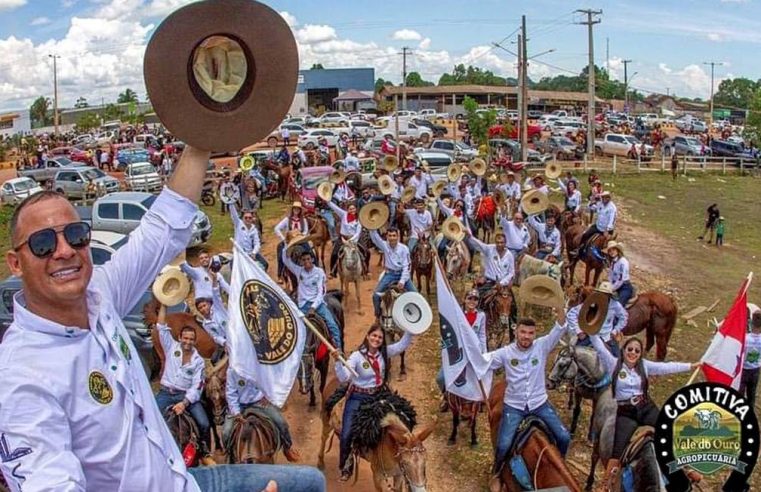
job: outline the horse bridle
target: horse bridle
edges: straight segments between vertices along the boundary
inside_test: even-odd
[[[418,443],[413,447],[400,447],[394,457],[397,461],[403,477],[410,486],[414,488],[425,488],[425,483],[421,484],[416,484],[412,482],[403,461],[400,459],[403,454],[426,454],[426,451],[422,443]],[[383,473],[384,477],[388,477],[384,469]]]
[[[590,389],[595,389],[598,382],[593,380],[593,376],[587,373],[586,369],[580,364],[579,365],[575,350],[571,347],[566,347],[561,350],[560,356],[565,350],[577,367],[577,373],[573,381],[574,385],[577,385],[576,381],[579,380],[579,384],[584,387]],[[599,356],[596,360],[594,370],[595,373],[599,372],[601,362]],[[564,376],[567,371],[567,368],[559,379],[564,380],[570,380],[570,378],[565,378]]]

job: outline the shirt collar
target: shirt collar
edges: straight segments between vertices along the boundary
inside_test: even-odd
[[[65,326],[42,317],[28,310],[26,306],[26,302],[23,289],[14,295],[14,322],[20,329],[56,336],[60,336],[68,338],[83,337],[89,334],[90,330],[74,326]],[[94,290],[88,287],[86,295],[86,300],[88,308],[88,316],[91,328],[97,326],[97,314],[100,308],[101,296]]]

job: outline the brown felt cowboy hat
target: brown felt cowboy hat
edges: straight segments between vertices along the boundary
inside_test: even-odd
[[[388,175],[383,175],[378,178],[378,186],[380,193],[384,195],[388,195],[392,194],[395,188],[395,184],[392,178]]]
[[[549,200],[547,195],[538,190],[534,189],[524,194],[521,200],[521,207],[528,215],[532,215],[540,213],[547,209],[549,206]]]
[[[593,335],[598,333],[602,327],[607,315],[608,305],[610,301],[610,296],[605,293],[596,290],[587,296],[579,312],[578,323],[580,329],[588,335]]]
[[[444,221],[441,227],[441,230],[445,238],[457,242],[461,241],[465,238],[466,234],[465,228],[460,219],[453,215]]]
[[[390,173],[396,170],[399,164],[399,159],[394,155],[387,155],[383,158],[381,167],[385,170]]]
[[[531,304],[562,309],[565,302],[564,294],[559,282],[545,275],[534,275],[524,280],[521,284],[519,294],[521,302]]]
[[[376,202],[378,201],[368,203],[362,207],[359,213],[359,221],[362,226],[369,230],[376,230],[385,225],[389,218],[390,212],[387,204],[383,202]]]
[[[559,177],[562,173],[562,166],[556,162],[549,162],[545,168],[545,174],[548,179],[555,179]]]
[[[156,278],[151,289],[155,298],[163,305],[171,307],[181,303],[185,300],[190,291],[190,283],[187,277],[179,268],[173,267],[168,267]]]
[[[447,180],[442,179],[437,181],[432,185],[431,190],[434,197],[439,197],[448,183]]]
[[[477,158],[470,161],[469,166],[468,166],[471,172],[477,176],[481,176],[485,175],[487,170],[487,164],[483,159]]]
[[[198,149],[220,151],[236,151],[260,140],[271,132],[282,120],[292,103],[297,83],[299,61],[297,47],[292,31],[282,16],[266,5],[252,0],[204,0],[178,9],[160,24],[149,41],[144,58],[144,77],[148,96],[159,119],[177,138]]]
[[[319,184],[317,188],[317,193],[320,198],[326,202],[329,202],[332,198],[334,185],[331,182],[327,181]]]

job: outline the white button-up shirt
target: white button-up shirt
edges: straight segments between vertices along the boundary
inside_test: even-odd
[[[606,206],[601,200],[590,207],[597,213],[596,227],[601,232],[610,231],[614,231],[617,215],[617,209],[611,200]]]
[[[505,235],[508,248],[514,250],[521,250],[528,247],[530,240],[530,235],[527,227],[524,223],[519,226],[516,225],[513,220],[508,220],[501,216],[500,217],[500,224]]]
[[[434,183],[433,177],[427,173],[423,173],[419,179],[416,175],[412,175],[409,179],[408,183],[415,188],[415,198],[421,199],[425,199],[427,195],[428,186]]]
[[[294,230],[299,232],[304,235],[308,235],[308,225],[306,219],[304,218],[295,221],[288,217],[284,217],[275,227],[274,232],[281,241],[286,241],[286,236],[287,232]]]
[[[220,272],[214,273],[201,266],[193,267],[185,262],[180,265],[180,269],[189,277],[193,284],[194,295],[194,299],[204,298],[208,299],[212,299],[213,295],[213,283],[211,279],[211,275],[216,275],[220,288],[225,292],[229,294],[229,285]]]
[[[599,336],[594,335],[590,337],[592,344],[601,358],[605,368],[611,378],[616,378],[614,398],[618,401],[626,401],[632,398],[643,394],[643,386],[642,378],[634,368],[629,368],[626,364],[622,364],[618,374],[614,374],[618,362],[618,358],[612,355]],[[671,374],[689,371],[691,367],[690,363],[670,362],[654,362],[643,358],[644,376],[646,377]]]
[[[342,363],[335,363],[335,371],[338,379],[343,383],[351,380],[351,385],[364,389],[375,389],[383,384],[383,377],[386,363],[379,351],[377,354],[381,383],[377,384],[376,374],[371,365],[370,359],[365,350],[357,351],[352,353],[347,360],[348,365],[357,373],[358,377],[355,378],[346,368]],[[408,348],[412,341],[412,335],[406,331],[402,338],[397,342],[387,346],[387,357],[393,357],[402,353]]]
[[[477,310],[476,313],[476,318],[474,322],[471,326],[476,333],[478,339],[480,351],[481,353],[485,353],[487,351],[486,330],[486,316],[483,311]]]
[[[454,208],[449,207],[444,204],[440,197],[436,199],[440,209],[447,218],[454,215],[460,219],[460,220],[466,228],[469,228],[468,221],[468,217],[465,210],[462,210],[458,215],[458,211]]]
[[[342,209],[333,202],[329,202],[328,205],[338,216],[340,220],[340,234],[345,237],[349,238],[352,242],[356,243],[359,239],[362,229],[362,227],[357,217],[351,222],[348,221],[348,212]]]
[[[536,338],[530,348],[522,350],[515,342],[483,355],[490,361],[490,369],[494,370],[504,368],[507,386],[504,396],[504,404],[516,409],[533,411],[548,400],[545,383],[545,369],[547,357],[558,342],[565,331],[565,327],[556,323],[548,335]]]
[[[507,248],[502,256],[498,253],[496,245],[485,244],[474,236],[469,237],[472,246],[481,252],[485,266],[484,276],[489,280],[494,281],[503,286],[509,285],[513,280],[515,273],[515,261],[511,252]]]
[[[502,183],[496,187],[497,189],[503,192],[508,199],[512,198],[516,200],[520,200],[521,194],[521,188],[519,183],[515,181],[511,183]]]
[[[628,321],[628,313],[624,307],[616,300],[611,298],[609,302],[606,317],[602,327],[598,333],[598,334],[603,340],[607,342],[613,333],[621,331],[626,325]]]
[[[348,173],[350,172],[359,171],[360,167],[360,161],[356,156],[350,155],[344,159],[343,163],[343,167],[344,171]]]
[[[115,253],[110,262],[94,268],[87,290],[89,329],[59,325],[27,310],[22,290],[14,298],[14,321],[5,334],[0,351],[0,436],[11,457],[6,457],[0,466],[12,490],[141,491],[199,491],[198,487],[185,468],[182,456],[161,415],[138,354],[122,321],[143,295],[162,267],[179,254],[189,242],[197,206],[165,187],[127,243]]]
[[[240,414],[242,406],[252,404],[262,400],[265,396],[253,380],[245,378],[237,374],[230,365],[227,370],[226,379],[226,399],[230,415],[234,416]]]
[[[210,311],[209,318],[202,317],[202,325],[204,329],[212,338],[217,345],[226,346],[227,335],[228,313],[221,296],[219,288],[213,288],[212,305]]]
[[[185,392],[185,398],[191,404],[199,401],[205,380],[204,371],[204,361],[195,348],[193,349],[190,360],[184,364],[181,343],[173,338],[170,328],[164,324],[157,324],[160,342],[165,354],[165,363],[160,385],[175,390]]]
[[[539,245],[543,247],[550,246],[553,248],[549,255],[560,257],[561,243],[560,231],[557,227],[553,227],[551,231],[548,232],[546,224],[539,221],[534,215],[528,217],[528,224],[537,232]]]
[[[404,189],[404,185],[396,182],[394,184],[394,188],[389,196],[393,199],[397,200],[401,200],[401,197]]]
[[[235,234],[234,237],[235,242],[249,255],[253,257],[261,251],[261,242],[258,229],[253,222],[249,228],[238,216],[237,210],[233,202],[229,206]]]
[[[281,257],[285,266],[297,277],[298,281],[297,295],[298,299],[298,304],[300,307],[307,303],[309,308],[317,309],[324,301],[327,280],[324,272],[321,268],[314,266],[309,270],[293,262],[287,254],[286,248],[283,248]]]
[[[565,200],[566,208],[573,210],[574,212],[578,212],[581,204],[582,199],[580,191],[576,188],[571,195],[568,195],[567,185],[562,179],[558,178],[557,182],[563,191],[565,195]]]
[[[387,241],[383,240],[377,231],[370,231],[370,235],[371,239],[376,246],[384,255],[384,269],[396,272],[401,271],[401,275],[400,282],[405,283],[410,277],[410,255],[408,247],[401,243],[397,243],[396,247],[392,249],[389,245]]]
[[[624,257],[619,256],[613,263],[610,268],[608,274],[609,278],[614,290],[618,290],[624,283],[630,281],[629,265],[629,261]]]
[[[761,365],[761,334],[753,333],[751,332],[746,334],[745,354],[743,368],[746,369],[758,369]]]
[[[410,223],[410,234],[414,237],[418,237],[425,233],[430,233],[433,225],[433,219],[430,211],[426,210],[419,214],[415,209],[404,211]]]

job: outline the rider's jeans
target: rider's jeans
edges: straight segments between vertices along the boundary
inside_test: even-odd
[[[373,294],[373,303],[375,316],[380,318],[381,312],[381,299],[383,294],[392,286],[398,284],[401,277],[402,272],[395,272],[385,271]],[[404,285],[404,290],[407,292],[417,292],[410,278],[408,279]]]
[[[339,462],[339,469],[343,469],[351,451],[351,426],[355,415],[361,404],[373,398],[371,395],[354,392],[352,392],[346,400],[343,414],[340,439]]]
[[[500,424],[495,455],[495,467],[500,466],[511,447],[520,423],[529,415],[533,415],[541,419],[547,426],[555,438],[559,450],[562,456],[565,457],[570,443],[570,434],[563,424],[552,406],[548,401],[533,410],[519,410],[503,403],[503,414]]]
[[[200,436],[203,441],[209,443],[209,434],[210,424],[206,413],[200,401],[191,404],[187,409],[195,421],[199,428]],[[185,392],[180,392],[171,394],[162,388],[156,396],[156,401],[159,408],[162,413],[169,407],[181,402],[185,397]]]
[[[270,480],[274,480],[278,485],[278,490],[293,492],[324,492],[326,488],[324,475],[317,468],[308,466],[286,465],[240,464],[242,465],[219,465],[211,467],[197,467],[188,469],[202,492],[261,492]]]
[[[326,221],[331,239],[334,242],[338,240],[336,229],[335,218],[333,212],[329,209],[320,210],[320,214]]]
[[[320,316],[325,321],[327,325],[336,347],[339,350],[343,350],[341,338],[340,329],[336,321],[331,312],[328,308],[326,302],[323,301],[315,310],[316,314]],[[302,313],[307,314],[312,304],[309,302],[298,307]]]

